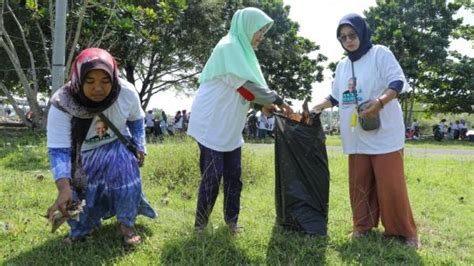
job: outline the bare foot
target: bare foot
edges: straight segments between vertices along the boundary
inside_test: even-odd
[[[136,245],[141,243],[141,237],[135,233],[133,227],[129,227],[123,224],[120,224],[119,227],[119,232],[122,236],[124,244],[129,245]]]

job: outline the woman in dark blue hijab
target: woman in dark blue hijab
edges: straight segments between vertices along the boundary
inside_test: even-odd
[[[404,238],[407,244],[416,248],[420,247],[416,227],[409,202],[403,166],[404,134],[405,130],[401,108],[396,98],[403,88],[408,86],[406,79],[398,62],[390,50],[385,46],[372,44],[371,40],[372,32],[364,19],[356,14],[348,14],[341,19],[337,28],[337,38],[348,56],[339,62],[337,66],[331,94],[313,108],[317,113],[323,109],[338,105],[340,116],[340,128],[344,153],[348,154],[349,164],[349,180],[350,198],[353,215],[353,238],[363,237],[381,221],[385,229],[384,236],[400,236]]]

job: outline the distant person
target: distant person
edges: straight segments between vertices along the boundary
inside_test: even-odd
[[[269,114],[271,115],[268,118],[268,123],[269,127],[267,129],[267,135],[272,138],[274,138],[274,133],[273,135],[275,123],[275,116],[273,114]]]
[[[181,111],[177,111],[177,112],[174,118],[174,124],[173,126],[175,130],[175,132],[179,132],[178,133],[182,132],[183,124],[183,119],[184,121]]]
[[[248,137],[251,139],[255,139],[257,136],[257,127],[258,119],[256,115],[256,111],[254,110],[252,110],[250,114],[249,114],[247,118],[248,132]]]
[[[265,115],[262,111],[258,119],[258,137],[260,140],[264,140],[266,138],[267,134],[267,132],[270,128],[269,119],[266,114]]]
[[[160,118],[160,120],[158,121],[160,121],[159,125],[161,130],[163,134],[167,134],[168,133],[167,127],[168,129],[167,114],[164,112],[166,111],[162,111]]]
[[[460,135],[460,122],[461,121],[457,120],[453,123],[453,138],[454,140],[458,140]]]
[[[118,223],[118,231],[126,245],[135,245],[142,241],[133,228],[139,214],[152,218],[156,217],[156,213],[145,199],[142,189],[139,165],[143,164],[145,153],[144,113],[141,107],[138,95],[133,85],[118,76],[119,71],[114,58],[107,51],[97,48],[89,48],[82,51],[76,58],[72,66],[71,79],[51,97],[52,104],[48,114],[47,135],[47,144],[52,173],[58,190],[57,199],[47,212],[50,221],[54,220],[55,212],[59,211],[68,218],[67,208],[74,201],[85,200],[85,206],[78,220],[69,219],[70,232],[64,239],[64,243],[71,244],[82,239],[100,226],[103,219],[115,216]],[[126,138],[132,139],[136,146],[135,155],[114,135],[107,136],[107,125],[97,117],[102,112]],[[100,139],[97,141],[88,141],[96,136]]]
[[[26,115],[26,119],[30,124],[31,122],[31,127],[33,131],[35,130],[36,126],[36,124],[34,122],[34,113],[30,110],[26,113],[25,117]]]
[[[182,125],[181,132],[184,133],[187,131],[189,121],[188,119],[188,115],[186,110],[182,110]]]
[[[417,138],[418,140],[420,136],[419,135],[419,124],[417,120],[418,119],[414,119],[410,127],[410,129],[412,133],[412,138],[416,140]]]
[[[446,126],[446,122],[447,120],[445,119],[441,119],[439,123],[439,129],[443,135],[447,133],[448,131],[448,127]]]
[[[292,113],[291,108],[274,92],[269,89],[262,72],[254,50],[256,50],[273,23],[272,19],[259,9],[255,8],[245,8],[236,11],[233,16],[229,32],[216,45],[201,74],[199,80],[200,85],[192,105],[192,115],[189,122],[188,134],[194,138],[198,143],[200,151],[200,167],[202,179],[199,188],[195,224],[195,232],[201,232],[206,228],[219,191],[221,180],[224,179],[224,219],[232,233],[239,233],[243,229],[238,223],[240,208],[240,197],[242,189],[241,170],[241,147],[244,142],[242,134],[248,111],[252,102],[264,105],[263,111],[267,112],[277,105],[287,113]]]
[[[466,138],[468,130],[468,127],[466,122],[463,118],[462,120],[461,118],[459,126],[460,132],[460,136],[461,140],[464,140]]]
[[[155,121],[154,115],[152,110],[149,110],[146,115],[145,117],[145,121],[146,129],[145,127],[146,133],[146,135],[152,135],[154,132],[154,119]]]
[[[403,151],[405,139],[405,127],[401,108],[399,103],[396,99],[403,88],[408,86],[406,79],[400,66],[393,54],[387,47],[380,45],[373,45],[371,41],[372,32],[368,25],[360,15],[354,14],[348,14],[341,19],[337,28],[337,38],[343,48],[349,54],[337,64],[331,95],[321,101],[313,108],[316,112],[339,104],[341,134],[344,154],[348,154],[350,200],[352,209],[353,230],[352,237],[357,238],[363,237],[381,222],[385,228],[384,236],[402,236],[408,245],[419,248],[416,225],[411,210],[405,178]],[[361,104],[367,107],[363,110],[358,110]]]
[[[454,138],[454,125],[453,127],[454,123],[453,122],[449,122],[447,129],[447,137],[449,140],[453,140]]]

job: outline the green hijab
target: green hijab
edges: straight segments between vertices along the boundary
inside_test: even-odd
[[[215,47],[202,72],[199,79],[200,83],[211,80],[219,76],[227,74],[233,74],[243,79],[248,80],[263,86],[268,87],[262,73],[259,63],[251,43],[254,34],[263,27],[268,25],[268,30],[273,23],[273,20],[261,10],[257,8],[249,7],[235,11],[233,16],[230,29],[227,35],[223,37]]]

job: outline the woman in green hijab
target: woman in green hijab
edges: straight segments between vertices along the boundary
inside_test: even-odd
[[[244,142],[242,134],[250,104],[254,103],[262,105],[264,111],[278,106],[282,111],[288,114],[292,113],[291,108],[274,92],[269,89],[264,78],[254,50],[259,46],[263,39],[265,34],[273,24],[273,20],[258,8],[243,8],[234,13],[229,33],[221,39],[212,52],[199,79],[200,85],[191,110],[192,115],[189,122],[188,133],[198,142],[200,150],[200,167],[202,176],[197,203],[195,226],[196,231],[201,232],[206,228],[211,213],[218,194],[221,179],[224,178],[224,219],[232,233],[238,233],[243,228],[237,224],[240,207],[240,197],[242,188],[241,173],[241,147]]]

